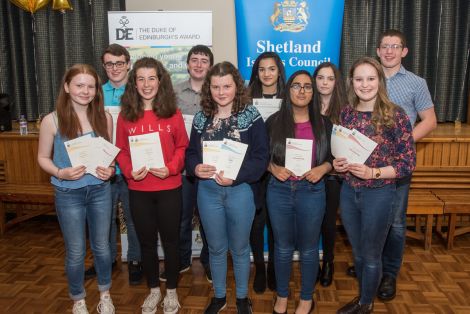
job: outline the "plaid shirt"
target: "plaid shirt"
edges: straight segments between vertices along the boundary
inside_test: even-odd
[[[387,92],[390,99],[396,104],[404,109],[410,120],[412,127],[415,124],[418,113],[434,106],[426,81],[422,78],[406,70],[402,65],[399,71],[391,77],[386,79]]]

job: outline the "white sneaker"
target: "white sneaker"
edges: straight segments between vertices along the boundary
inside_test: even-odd
[[[111,298],[110,295],[104,295],[100,300],[97,307],[97,312],[101,314],[113,314],[115,313],[115,309]]]
[[[87,309],[86,304],[84,299],[83,299],[79,301],[74,303],[72,311],[73,314],[89,314],[88,310]]]
[[[176,289],[167,289],[167,293],[163,301],[163,306],[164,314],[176,314],[181,306],[180,305],[178,301],[178,297],[176,291]]]
[[[147,297],[144,302],[142,306],[142,314],[154,314],[161,299],[161,294],[160,290],[156,290],[158,291],[151,292]]]

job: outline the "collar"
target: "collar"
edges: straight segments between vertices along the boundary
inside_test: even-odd
[[[124,91],[126,86],[126,84],[124,84],[118,88],[116,88],[109,82],[111,81],[107,81],[106,83],[102,85],[103,90],[106,91],[111,91],[115,89],[116,90],[120,90]]]
[[[182,83],[182,91],[187,91],[187,90],[192,92],[196,94],[200,94],[200,92],[197,92],[193,89],[192,88],[190,81],[190,79],[187,80]]]

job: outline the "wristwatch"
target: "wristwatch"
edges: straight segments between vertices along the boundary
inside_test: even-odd
[[[377,170],[375,174],[375,178],[377,179],[380,178],[381,174],[381,172],[380,168],[376,168]]]

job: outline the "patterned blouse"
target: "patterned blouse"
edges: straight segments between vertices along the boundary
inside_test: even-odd
[[[411,125],[409,119],[404,110],[397,106],[394,115],[395,124],[388,128],[384,127],[382,131],[376,132],[374,125],[372,123],[372,112],[362,112],[355,110],[352,106],[348,105],[343,108],[340,114],[341,125],[350,129],[355,129],[370,138],[378,144],[375,149],[366,161],[364,165],[375,168],[390,166],[394,168],[397,178],[405,177],[411,174],[416,164],[416,155]],[[369,187],[373,188],[395,183],[395,179],[372,179],[366,180],[358,178],[348,172],[345,177],[346,182],[353,187]]]

